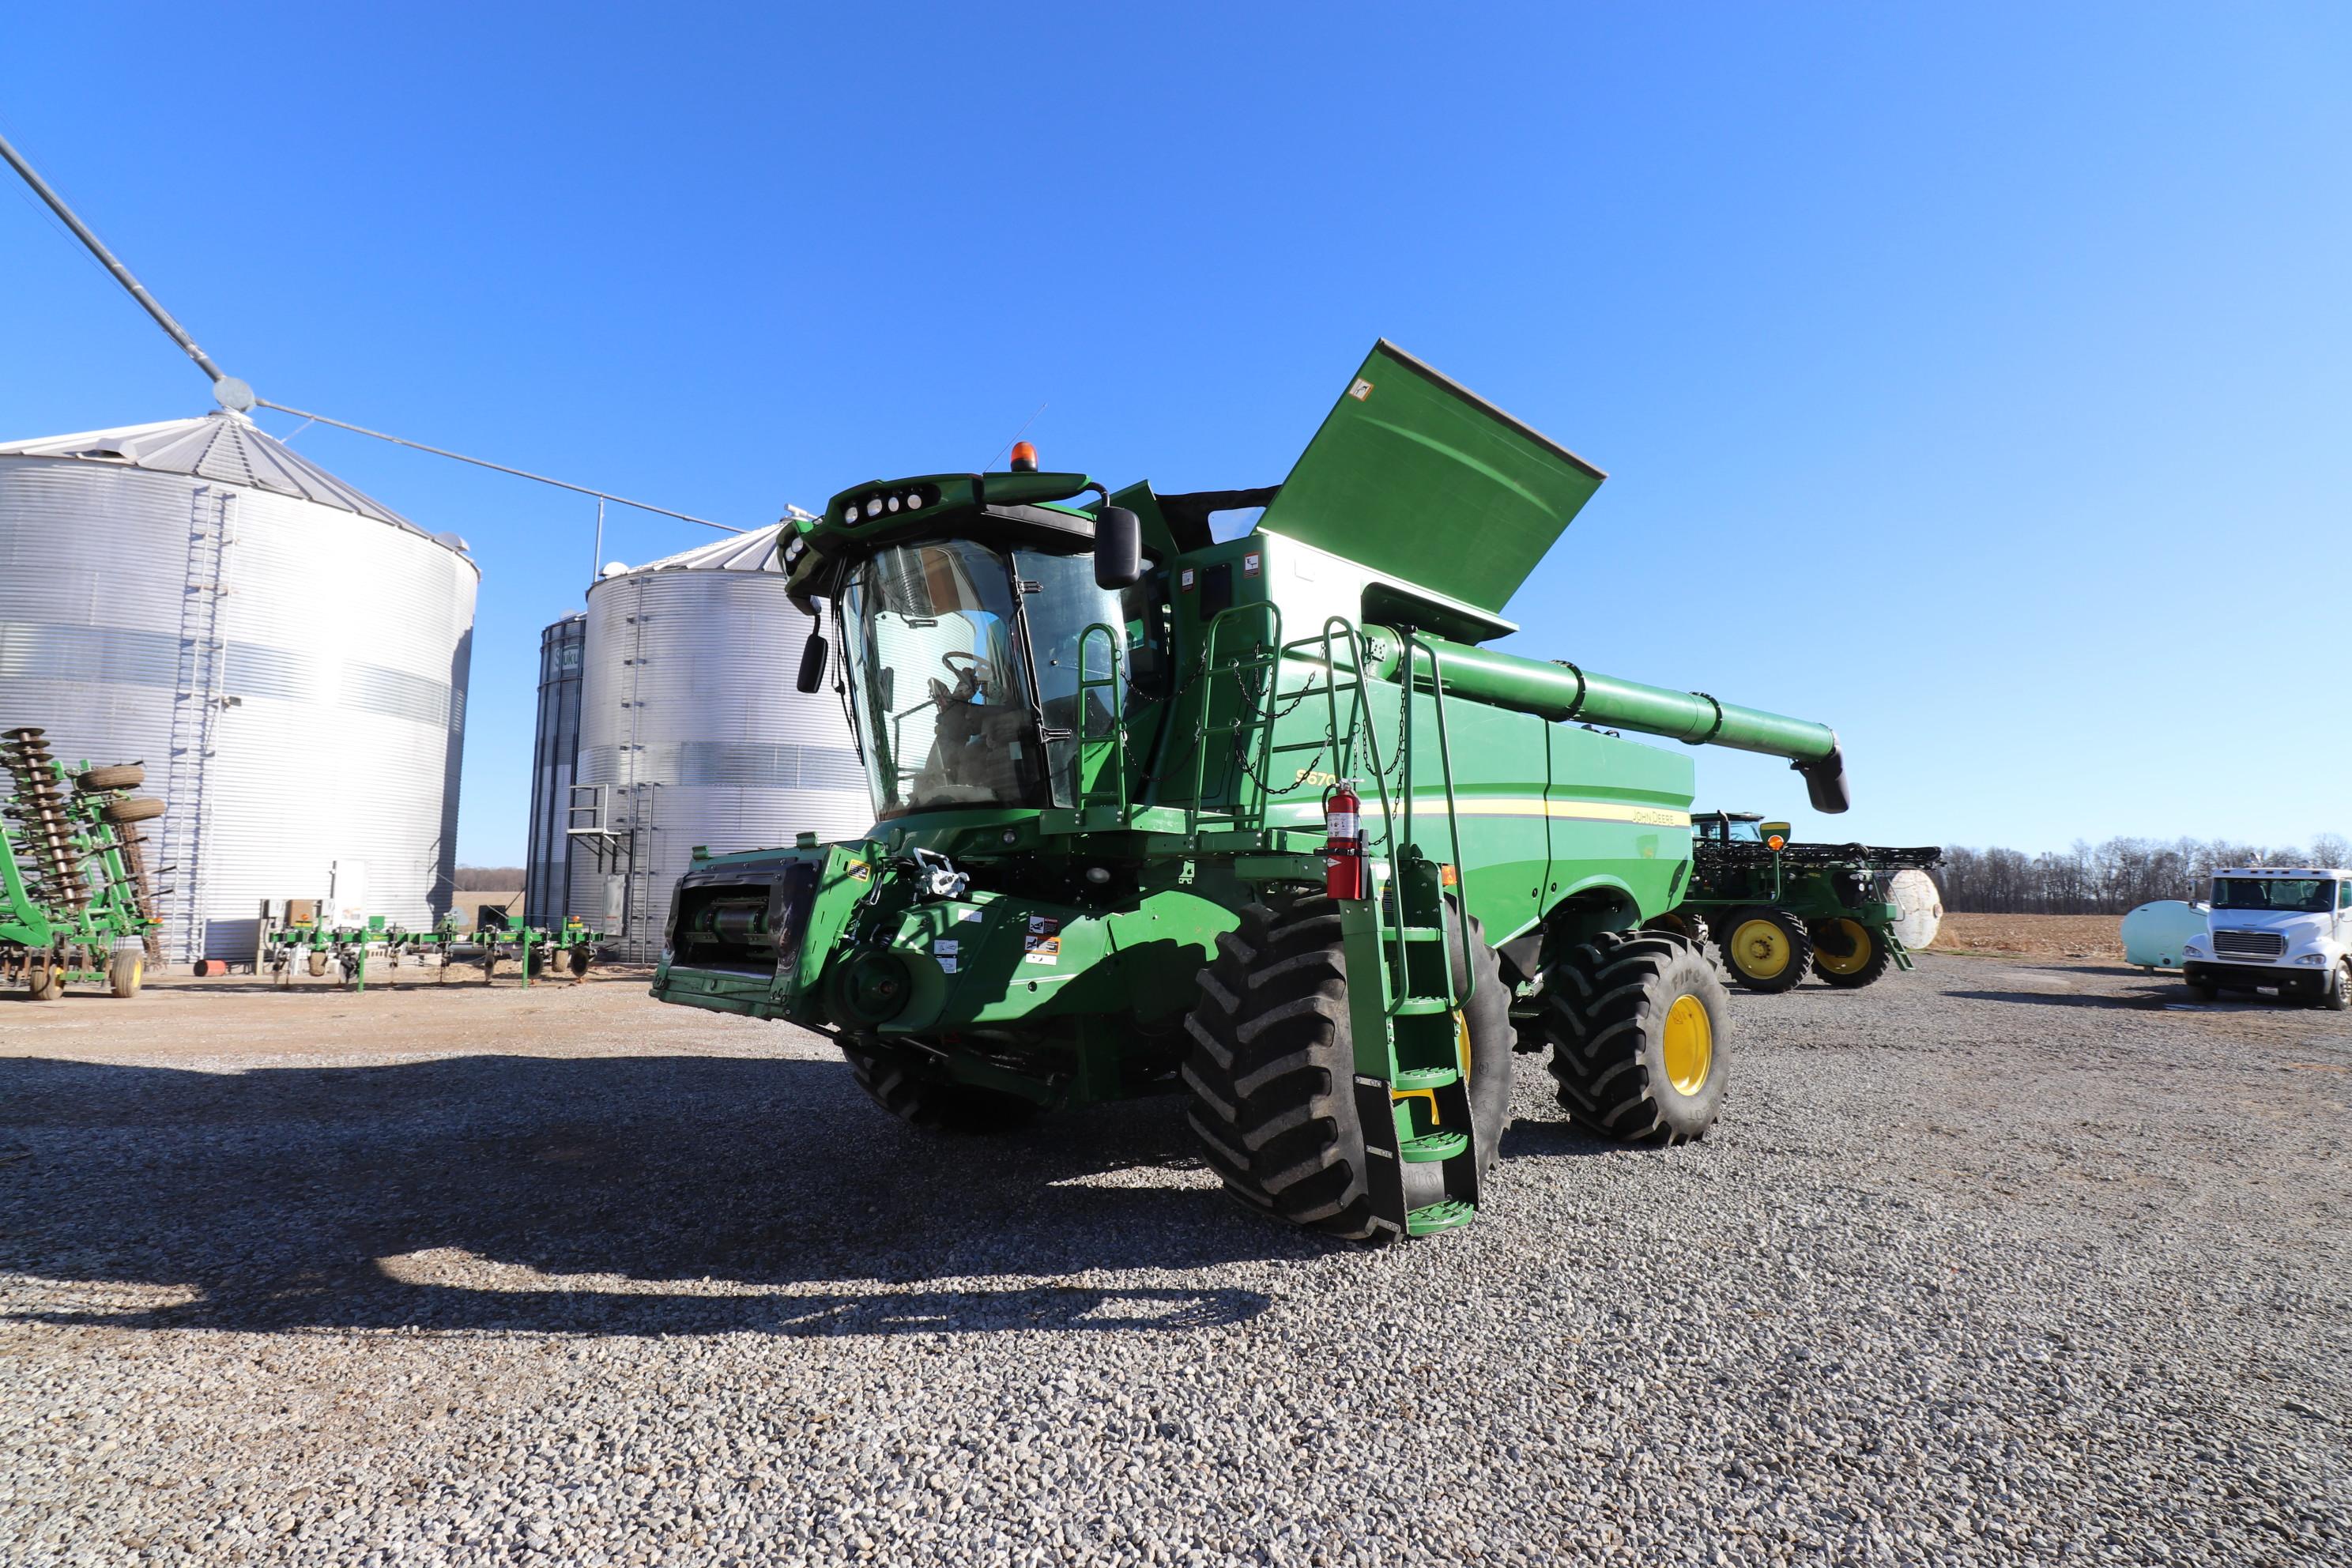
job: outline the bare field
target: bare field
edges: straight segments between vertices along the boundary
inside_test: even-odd
[[[1947,913],[1930,952],[1959,954],[2121,960],[2123,954],[2118,915],[2083,916]]]

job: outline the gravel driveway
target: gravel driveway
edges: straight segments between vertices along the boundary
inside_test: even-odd
[[[1192,1158],[1173,1100],[1062,1117],[1003,1142],[934,1141],[884,1119],[823,1043],[774,1026],[655,1006],[636,985],[285,995],[198,984],[0,1009],[0,1563],[2342,1563],[2352,1560],[2352,1017],[2261,1005],[2171,1010],[2182,989],[2110,967],[1937,957],[1866,992],[1745,996],[1727,1116],[1703,1146],[1618,1151],[1567,1129],[1527,1057],[1497,1194],[1469,1230],[1374,1254],[1286,1232],[1226,1202]]]

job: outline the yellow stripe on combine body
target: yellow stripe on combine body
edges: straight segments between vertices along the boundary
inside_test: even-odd
[[[1463,816],[1529,816],[1633,823],[1651,826],[1688,827],[1692,821],[1689,811],[1586,800],[1549,800],[1534,797],[1488,797],[1463,796],[1456,799],[1456,814]]]

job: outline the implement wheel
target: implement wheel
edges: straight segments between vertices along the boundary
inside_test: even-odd
[[[1883,976],[1893,964],[1893,951],[1879,932],[1859,921],[1845,918],[1812,922],[1808,932],[1813,944],[1812,969],[1818,978],[1834,987],[1856,989],[1871,984]]]
[[[159,817],[165,813],[165,802],[150,797],[131,797],[110,802],[104,806],[102,814],[106,821],[116,824],[130,824]]]
[[[113,997],[126,999],[138,995],[143,980],[144,952],[117,952],[110,960],[109,971],[110,992]]]
[[[323,951],[314,950],[308,954],[306,965],[308,973],[314,978],[325,975],[329,962],[327,953]]]
[[[139,787],[146,779],[143,765],[137,763],[126,763],[90,768],[77,778],[77,787],[82,791],[91,793]]]
[[[1035,1119],[1042,1108],[1034,1101],[997,1090],[927,1077],[919,1069],[918,1055],[903,1047],[845,1037],[838,1042],[859,1086],[883,1109],[911,1125],[929,1131],[981,1135],[1012,1131]]]
[[[1189,1119],[1206,1159],[1235,1196],[1302,1226],[1348,1239],[1383,1243],[1395,1234],[1375,1221],[1367,1177],[1364,1133],[1357,1105],[1346,964],[1337,901],[1318,894],[1276,908],[1254,903],[1243,910],[1240,927],[1217,938],[1218,958],[1200,974],[1202,998],[1185,1023],[1194,1044],[1182,1072],[1191,1098]],[[1513,1039],[1509,993],[1477,921],[1468,922],[1469,970],[1464,971],[1459,913],[1449,900],[1446,925],[1455,993],[1475,976],[1461,1020],[1466,1041],[1473,1130],[1482,1186],[1509,1121]],[[1434,1163],[1405,1165],[1407,1209],[1440,1201],[1443,1177]]]
[[[1732,976],[1747,988],[1769,994],[1787,991],[1801,982],[1813,956],[1812,942],[1802,923],[1781,910],[1767,907],[1752,907],[1730,912],[1721,926],[1721,952]]]
[[[26,971],[29,998],[36,1002],[56,1000],[62,997],[65,988],[62,970],[45,960],[36,958]]]
[[[1558,1086],[1558,1100],[1573,1121],[1589,1130],[1619,1141],[1664,1145],[1700,1139],[1717,1119],[1727,1079],[1730,1006],[1724,975],[1712,953],[1675,933],[1643,931],[1601,933],[1570,949],[1545,973],[1539,1025],[1553,1044],[1549,1068]]]

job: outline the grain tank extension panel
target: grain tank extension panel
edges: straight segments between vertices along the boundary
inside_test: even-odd
[[[1379,342],[1299,458],[1263,518],[1260,526],[1488,612],[1498,613],[1606,477],[1601,471],[1384,341]]]

